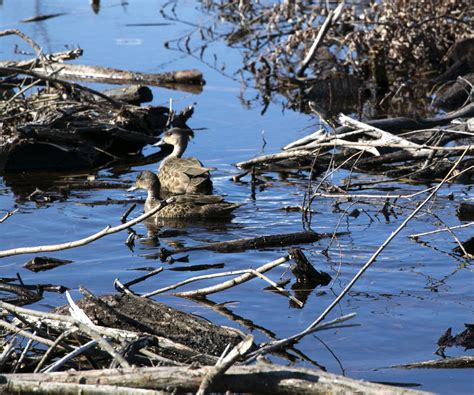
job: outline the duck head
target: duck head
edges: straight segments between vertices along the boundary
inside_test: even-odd
[[[150,171],[146,170],[139,173],[136,179],[134,186],[128,189],[128,191],[133,191],[138,189],[142,189],[148,191],[152,191],[159,194],[160,187],[160,183],[158,178],[155,173]]]
[[[173,151],[169,156],[181,157],[185,150],[187,146],[190,139],[194,137],[194,132],[190,129],[176,128],[172,128],[164,133],[162,138],[158,142],[153,145],[156,146],[162,146],[167,144],[174,146]]]

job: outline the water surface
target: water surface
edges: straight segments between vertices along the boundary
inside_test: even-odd
[[[250,184],[234,184],[229,178],[238,172],[233,164],[260,154],[275,152],[288,143],[314,130],[318,120],[271,104],[263,116],[261,106],[246,107],[240,102],[241,85],[233,73],[240,67],[240,53],[217,41],[209,51],[208,60],[212,65],[212,52],[227,64],[226,75],[192,57],[165,48],[163,44],[195,29],[189,24],[165,21],[158,12],[165,2],[135,1],[123,6],[119,1],[104,2],[98,14],[93,12],[88,2],[4,0],[0,8],[0,29],[18,28],[38,42],[47,53],[78,46],[84,49],[84,56],[76,62],[148,72],[201,68],[207,83],[199,95],[153,87],[154,105],[167,105],[171,97],[176,110],[194,104],[197,110],[188,125],[201,129],[185,154],[199,157],[205,164],[219,168],[213,174],[216,192],[227,196],[227,200],[243,203],[232,222],[221,226],[189,225],[180,236],[164,238],[155,246],[146,237],[150,231],[143,223],[133,227],[143,238],[131,252],[125,244],[127,233],[115,234],[80,248],[47,254],[75,262],[44,273],[32,273],[21,266],[34,256],[22,255],[0,260],[0,277],[13,277],[18,271],[25,283],[55,283],[70,287],[75,298],[81,298],[78,289],[82,284],[95,294],[112,293],[114,278],[126,282],[143,273],[134,269],[161,266],[160,262],[144,256],[178,241],[184,245],[303,230],[300,213],[283,211],[283,207],[301,205],[307,185],[307,177],[287,177],[274,173],[269,174],[271,178],[252,200]],[[435,358],[436,340],[450,326],[455,334],[462,331],[464,323],[472,322],[473,302],[472,266],[448,254],[456,245],[451,237],[444,233],[426,238],[427,247],[408,239],[408,234],[435,229],[436,219],[424,213],[396,238],[328,318],[356,311],[357,317],[352,321],[357,327],[324,332],[303,339],[298,347],[307,357],[333,372],[374,381],[418,383],[421,389],[445,393],[472,393],[474,382],[469,370],[399,370],[389,366]],[[292,308],[283,296],[262,290],[268,285],[258,279],[209,298],[216,303],[234,301],[228,309],[283,338],[305,328],[324,310],[358,270],[414,207],[411,202],[399,201],[400,207],[388,224],[381,213],[382,202],[353,205],[368,213],[342,221],[340,230],[351,232],[333,244],[327,257],[321,254],[329,240],[303,246],[304,251],[318,269],[328,272],[334,279],[330,286],[312,291],[303,309]],[[68,199],[40,206],[24,199],[7,177],[0,182],[0,215],[17,207],[19,211],[0,226],[0,249],[65,242],[87,236],[110,224],[117,225],[128,204],[90,205],[86,203],[115,199],[120,200],[136,198],[124,189],[73,191]],[[286,254],[285,248],[226,254],[198,251],[189,253],[191,264],[225,263],[225,270],[255,268]],[[460,224],[454,208],[463,199],[472,197],[472,188],[453,184],[442,190],[431,208],[450,225]],[[220,324],[239,327],[246,332],[252,332],[258,341],[268,341],[262,330],[251,330],[202,305],[163,294],[157,299]],[[334,213],[333,201],[321,199],[314,204],[313,230],[332,233],[342,214]],[[146,292],[188,278],[190,273],[167,271],[133,288],[137,293]],[[92,174],[99,180],[132,182],[141,169],[156,170],[158,163],[117,172],[110,168]],[[179,18],[198,24],[211,18],[200,12],[197,2],[179,2]],[[4,37],[0,39],[0,56],[4,59],[24,58],[12,52],[16,38]],[[34,307],[44,309],[65,303],[64,295],[48,294]],[[423,189],[426,185],[404,185],[386,182],[378,187],[394,187],[393,193],[405,193]],[[24,24],[18,21],[31,16],[59,12],[67,15],[41,22]],[[268,274],[274,280],[290,276],[282,266]],[[35,189],[35,176],[30,176],[26,191]],[[156,26],[126,26],[138,23],[169,23]],[[462,350],[448,349],[448,355],[463,355]],[[468,238],[469,230],[456,232],[461,239]],[[332,180],[336,183],[348,174],[340,173]],[[300,366],[313,366],[309,361],[300,361]],[[25,43],[20,43],[21,50],[30,50]],[[148,146],[144,153],[151,153],[156,149]],[[131,216],[139,216],[140,206]],[[450,193],[454,194],[454,201],[447,199]],[[356,174],[364,180],[371,177]],[[255,96],[250,88],[245,93]],[[373,193],[384,193],[381,188]]]

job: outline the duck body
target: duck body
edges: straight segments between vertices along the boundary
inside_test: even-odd
[[[232,217],[232,211],[241,205],[225,202],[223,196],[213,195],[187,194],[175,196],[175,201],[158,211],[155,215],[158,218],[195,219],[211,219],[228,218]],[[156,207],[160,202],[160,181],[158,177],[150,171],[142,171],[137,177],[134,189],[143,189],[147,191],[148,195],[144,205],[145,213]]]
[[[186,158],[181,158],[189,141],[194,135],[191,129],[173,128],[164,133],[163,138],[155,145],[159,146],[167,144],[174,146],[171,154],[162,160],[161,164],[158,170],[158,176],[162,191],[167,194],[212,194],[213,185],[209,173],[213,168],[204,167],[202,163],[197,159],[192,157]]]

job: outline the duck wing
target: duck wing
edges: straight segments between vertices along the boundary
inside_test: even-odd
[[[201,162],[195,158],[170,158],[160,167],[158,175],[163,189],[177,194],[190,193],[203,193],[207,194],[212,193],[212,182],[210,179],[209,171],[215,169],[202,166]]]
[[[197,205],[203,205],[223,203],[225,199],[219,195],[211,195],[191,194],[187,194],[185,195],[180,195],[176,196],[176,203],[181,204],[185,204],[189,203]]]

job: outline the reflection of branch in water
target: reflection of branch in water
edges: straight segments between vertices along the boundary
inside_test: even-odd
[[[421,239],[417,239],[416,241],[417,243],[423,245],[421,246],[427,247],[435,251],[442,253],[442,254],[454,259],[460,263],[464,263],[465,259],[451,252],[448,252],[443,250],[439,248],[435,245],[431,245],[429,242],[420,240]]]
[[[166,4],[160,11],[163,18],[170,21],[177,22],[193,27],[194,30],[179,37],[168,41],[165,43],[165,47],[169,50],[179,52],[191,57],[214,70],[223,76],[234,81],[238,82],[238,79],[224,72],[225,64],[222,64],[220,68],[216,66],[217,58],[216,52],[213,54],[214,60],[214,65],[204,60],[204,54],[210,43],[217,42],[219,37],[214,37],[213,28],[208,28],[179,18],[175,12],[175,4],[172,10],[174,16],[171,16],[165,12]],[[201,40],[205,43],[192,50],[189,44],[193,35],[199,33]],[[183,49],[180,44],[184,41],[185,49]],[[169,44],[174,43],[177,47],[173,48]],[[211,35],[211,37],[206,37],[206,34]],[[199,52],[199,56],[195,54]]]
[[[246,327],[252,331],[254,330],[258,330],[270,339],[275,340],[277,339],[276,334],[270,330],[260,325],[256,324],[251,320],[243,317],[235,313],[225,306],[233,302],[229,302],[217,303],[206,298],[192,299],[198,303],[210,308],[219,314],[228,319],[237,323],[242,326]],[[288,348],[302,359],[323,370],[326,371],[326,368],[320,365],[315,361],[310,358],[303,353],[294,346]],[[287,358],[290,355],[285,354]]]
[[[445,275],[439,279],[436,279],[434,276],[425,274],[419,271],[413,270],[411,271],[425,278],[426,282],[426,284],[425,288],[428,289],[433,292],[438,292],[440,287],[444,285],[446,285],[446,281],[451,277],[458,273],[464,267],[458,267],[455,269],[450,273]]]

